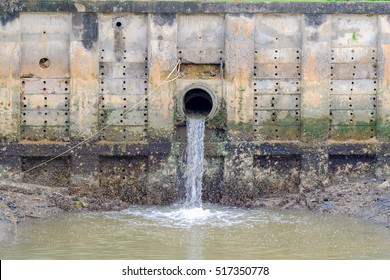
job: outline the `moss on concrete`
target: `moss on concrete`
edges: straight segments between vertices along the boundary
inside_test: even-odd
[[[302,130],[302,140],[305,141],[317,141],[326,140],[328,136],[329,124],[329,118],[327,117],[322,117],[324,118],[313,119],[305,118],[301,118]]]

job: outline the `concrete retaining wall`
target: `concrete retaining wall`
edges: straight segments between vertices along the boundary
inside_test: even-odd
[[[61,153],[104,128],[96,137],[44,166],[19,176],[21,180],[56,186],[68,185],[74,193],[99,193],[137,203],[154,204],[171,203],[182,198],[185,163],[186,128],[183,113],[183,95],[192,88],[203,88],[212,95],[214,112],[207,122],[204,199],[215,202],[238,203],[269,195],[323,187],[329,178],[345,175],[365,176],[372,175],[384,177],[389,175],[390,94],[390,5],[386,3],[233,3],[69,1],[12,1],[1,4],[0,47],[0,172],[3,177],[25,170]],[[180,59],[181,77],[172,82],[161,84]]]

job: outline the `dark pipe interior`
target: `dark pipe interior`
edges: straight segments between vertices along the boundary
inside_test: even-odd
[[[197,88],[189,90],[185,95],[184,98],[184,111],[186,115],[197,115],[208,116],[211,111],[213,106],[213,102],[211,96],[204,90]]]

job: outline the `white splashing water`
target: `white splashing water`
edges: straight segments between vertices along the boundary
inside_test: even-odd
[[[203,171],[204,149],[204,142],[205,118],[187,118],[187,136],[188,140],[187,149],[187,169],[186,192],[186,201],[185,203],[187,208],[202,208],[202,183]]]

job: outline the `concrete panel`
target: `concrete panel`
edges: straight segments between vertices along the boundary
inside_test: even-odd
[[[264,79],[298,79],[301,75],[301,73],[300,64],[295,63],[293,64],[289,63],[279,64],[275,63],[261,64],[256,64],[255,62],[254,70],[254,74],[255,78]]]
[[[118,110],[127,111],[134,107],[134,110],[142,110],[146,109],[147,103],[147,99],[145,100],[143,95],[126,95],[125,97],[122,95],[104,95],[100,96],[100,104],[99,104],[101,109],[108,110],[116,109]]]
[[[225,27],[224,20],[224,16],[215,14],[211,15],[198,14],[196,15],[178,15],[178,24],[177,43],[178,49],[183,49],[181,50],[190,49],[204,50],[211,49],[224,49],[224,33]],[[183,58],[186,59],[186,58],[183,52]]]
[[[30,95],[36,94],[40,95],[47,94],[51,94],[56,96],[59,95],[68,94],[70,90],[70,80],[68,79],[37,79],[39,80],[31,79],[22,79],[22,88],[23,92],[27,93]]]
[[[113,63],[109,62],[105,63],[100,61],[99,66],[99,78],[110,79],[116,79],[120,78],[129,79],[129,78],[134,79],[142,79],[147,77],[147,71],[145,63]]]
[[[255,49],[262,49],[266,48],[269,49],[278,50],[281,48],[295,48],[300,50],[302,42],[301,31],[301,15],[287,14],[257,14],[255,17],[256,25],[254,37],[255,39]]]
[[[376,79],[377,77],[377,67],[376,63],[359,64],[355,63],[341,63],[337,64],[332,64],[331,69],[331,77],[334,79],[348,79],[346,80],[355,79]]]
[[[105,94],[125,95],[123,96],[130,95],[143,95],[147,94],[147,79],[119,79],[121,80],[113,79],[100,79],[100,90],[99,90],[101,94]]]
[[[370,47],[377,48],[377,32],[378,28],[377,21],[377,16],[373,15],[372,16],[362,15],[332,15],[332,47],[349,47],[347,48],[362,46],[366,47]]]
[[[267,110],[265,111],[255,111],[254,118],[254,125],[273,126],[299,126],[300,124],[300,112],[299,110],[293,111],[295,110],[283,111],[276,111],[278,110],[272,111]]]
[[[114,53],[116,61],[122,61],[125,53],[124,51],[137,51],[140,53],[144,53],[147,49],[148,40],[147,21],[147,15],[127,14],[99,14],[99,49],[101,54]]]
[[[367,95],[355,96],[341,95],[331,96],[331,103],[330,105],[332,110],[352,110],[350,109],[357,110],[375,110],[376,108],[377,101],[375,95]]]
[[[285,95],[287,96],[279,95],[256,95],[254,98],[254,110],[256,111],[261,109],[276,110],[296,110],[300,108],[300,96],[298,95]]]
[[[356,63],[360,64],[367,63],[371,63],[376,61],[377,55],[376,48],[362,47],[354,47],[352,48],[348,47],[344,47],[342,48],[338,48],[332,49],[332,63]]]
[[[49,78],[68,78],[70,74],[69,47],[69,41],[53,41],[39,42],[23,41],[21,45],[21,77],[24,78],[34,77]],[[49,63],[47,66],[42,66],[41,59],[48,59]]]
[[[21,16],[21,27],[22,33],[21,38],[22,42],[21,47],[21,76],[24,77],[36,76],[41,77],[69,77],[70,73],[69,54],[69,36],[71,29],[71,19],[70,14],[43,14],[23,13]],[[42,58],[48,59],[50,63],[43,66],[39,66]]]
[[[53,35],[61,33],[65,33],[69,35],[71,30],[71,17],[69,13],[23,13],[20,15],[22,34],[32,34]]]
[[[147,110],[141,110],[137,109],[139,110],[133,110],[124,114],[125,113],[121,110],[108,110],[100,111],[100,118],[99,116],[101,126],[111,123],[116,126],[143,126],[147,125]]]
[[[64,126],[68,127],[69,125],[69,113],[68,115],[66,111],[48,110],[42,111],[37,111],[33,110],[35,111],[23,111],[21,115],[21,119],[23,127],[24,126]]]
[[[146,138],[147,134],[147,130],[145,126],[130,126],[132,127],[124,126],[120,126],[112,125],[104,129],[104,131],[100,132],[97,138],[103,141],[116,142],[123,142],[140,141],[144,141]],[[102,127],[104,126],[103,124]]]
[[[21,125],[21,139],[23,140],[38,141],[46,140],[53,141],[58,141],[65,142],[69,141],[69,128],[66,126],[27,126]]]
[[[332,95],[346,94],[351,95],[362,95],[366,94],[371,95],[376,94],[378,88],[378,84],[376,80],[370,80],[361,79],[357,80],[332,80],[331,82],[331,86],[330,90]]]
[[[68,32],[52,33],[48,33],[45,31],[38,33],[21,33],[21,41],[24,42],[33,42],[37,44],[40,44],[45,45],[45,43],[50,42],[61,42],[65,41],[66,42],[70,40],[70,36]]]
[[[301,130],[300,126],[296,125],[297,126],[279,126],[281,125],[275,126],[269,125],[267,126],[254,126],[255,138],[255,139],[265,141],[279,140],[282,141],[295,141],[300,139],[301,131]]]
[[[255,49],[255,63],[265,64],[268,63],[300,63],[301,54],[301,49],[299,48],[281,48],[279,49]]]
[[[49,95],[35,95],[23,94],[21,97],[21,111],[28,110],[48,110],[52,109],[57,110],[69,110],[69,97],[67,94]]]
[[[223,50],[221,49],[178,49],[178,56],[182,61],[184,63],[205,64],[220,64],[224,59]]]
[[[270,94],[275,95],[279,94],[283,95],[292,94],[299,94],[300,90],[300,80],[296,79],[286,80],[266,80],[262,79],[260,80],[256,79],[255,81],[254,79],[254,92],[258,94]]]
[[[376,116],[375,111],[371,110],[348,110],[350,111],[342,110],[331,110],[331,125],[333,126],[344,125],[373,125],[375,122]]]
[[[145,65],[147,58],[147,52],[144,50],[134,50],[130,47],[125,49],[120,52],[115,52],[104,49],[100,49],[100,61],[105,63],[109,63],[114,61],[124,63],[124,64],[131,63],[144,63]]]
[[[376,133],[375,128],[375,123],[371,126],[331,126],[331,128],[329,132],[329,135],[330,139],[338,141],[346,141],[351,139],[360,141],[373,139],[374,138]]]

